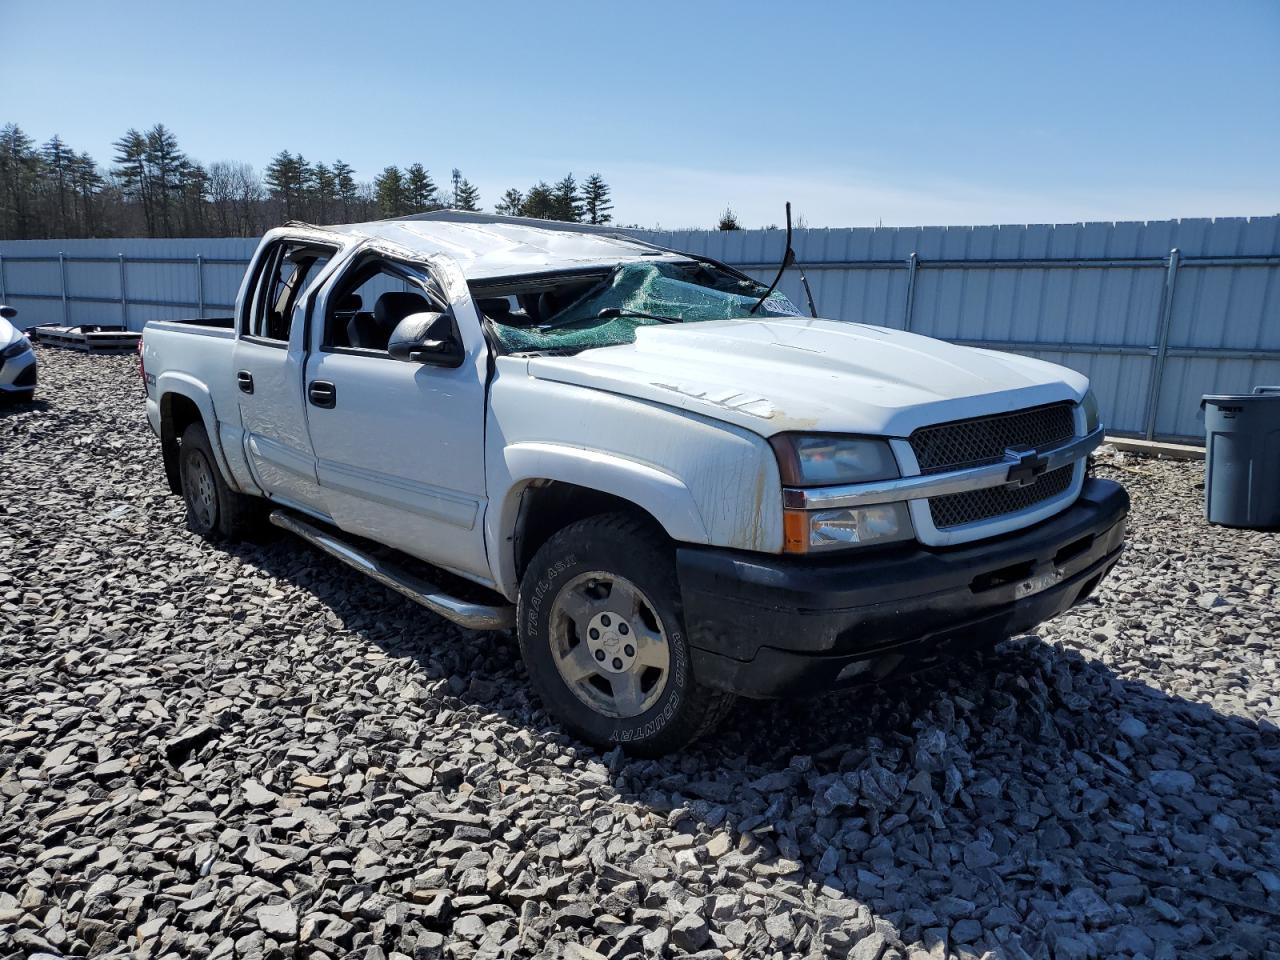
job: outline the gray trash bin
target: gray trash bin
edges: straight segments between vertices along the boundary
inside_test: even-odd
[[[1227,526],[1253,528],[1280,528],[1280,386],[1255,388],[1252,395],[1203,396],[1201,403],[1206,427],[1206,470],[1205,493],[1206,517],[1209,522]]]

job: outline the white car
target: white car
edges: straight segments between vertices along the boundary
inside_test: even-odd
[[[515,626],[531,682],[566,727],[586,740],[652,754],[679,747],[713,727],[735,695],[779,698],[880,680],[899,668],[936,662],[948,650],[1030,629],[1088,596],[1120,556],[1129,501],[1123,487],[1088,475],[1087,456],[1104,436],[1085,376],[1036,359],[959,346],[867,323],[806,318],[783,296],[722,263],[649,245],[607,229],[448,211],[395,220],[328,227],[290,226],[268,232],[245,274],[232,318],[148,323],[141,350],[148,412],[172,489],[185,497],[189,527],[209,537],[242,535],[269,509],[271,521],[460,624],[485,630]]]
[[[37,361],[28,336],[10,323],[18,312],[12,307],[0,304],[0,398],[30,400],[34,394],[37,382]]]

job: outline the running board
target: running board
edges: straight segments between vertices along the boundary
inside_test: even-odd
[[[330,555],[443,617],[465,628],[476,630],[503,630],[511,628],[515,622],[515,609],[511,604],[489,605],[470,602],[447,594],[438,587],[360,549],[334,535],[290,513],[276,509],[269,516],[271,523],[300,537]]]

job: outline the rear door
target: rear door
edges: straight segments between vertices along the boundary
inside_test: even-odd
[[[316,463],[308,434],[303,392],[306,308],[336,249],[309,241],[284,238],[264,252],[253,290],[237,320],[240,328],[234,355],[233,374],[236,380],[248,462],[259,486],[275,500],[315,512],[325,512],[316,477]]]

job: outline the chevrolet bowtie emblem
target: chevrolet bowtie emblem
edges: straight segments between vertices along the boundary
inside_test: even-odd
[[[1005,459],[1011,463],[1007,476],[1007,485],[1011,486],[1024,487],[1034,483],[1046,470],[1048,463],[1048,458],[1040,455],[1033,449],[1006,448],[1004,453]]]

